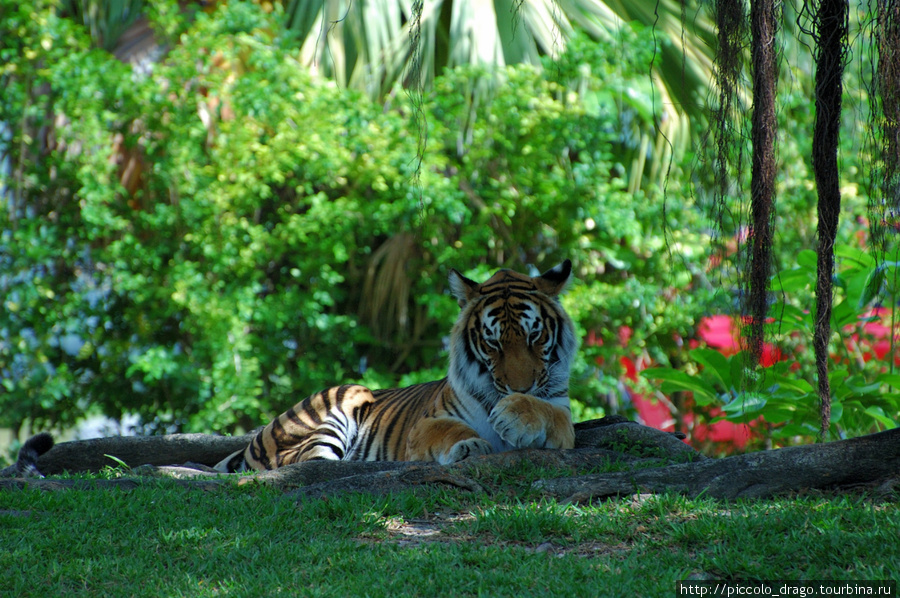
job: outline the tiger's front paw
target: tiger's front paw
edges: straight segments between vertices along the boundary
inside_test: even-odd
[[[446,454],[439,457],[438,462],[441,464],[448,464],[457,462],[470,457],[490,454],[494,451],[492,445],[487,441],[479,437],[475,437],[456,442]]]
[[[574,431],[569,410],[552,405],[533,396],[520,393],[515,393],[502,398],[490,413],[489,422],[502,439],[516,448],[574,448]]]

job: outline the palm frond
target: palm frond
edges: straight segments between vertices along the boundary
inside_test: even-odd
[[[596,40],[614,41],[634,21],[651,28],[659,46],[647,68],[657,122],[638,135],[652,163],[646,170],[641,156],[633,166],[633,172],[649,173],[651,180],[660,180],[672,158],[682,154],[690,139],[690,119],[703,118],[713,70],[712,48],[715,35],[711,19],[696,5],[688,15],[688,3],[664,0],[284,0],[284,26],[297,37],[303,64],[323,77],[334,79],[339,85],[363,90],[372,98],[383,98],[399,83],[427,89],[444,68],[465,65],[479,65],[489,72],[495,67],[525,63],[541,68],[541,57],[561,55],[572,36],[580,29]],[[99,45],[112,51],[129,26],[136,22],[145,6],[143,0],[63,0],[63,11],[84,22]]]
[[[90,33],[91,37],[98,46],[111,52],[115,49],[120,37],[135,21],[141,17],[144,7],[144,0],[62,0],[60,8],[62,13],[71,16],[85,25]]]

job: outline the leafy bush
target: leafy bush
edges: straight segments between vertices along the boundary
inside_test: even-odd
[[[5,308],[0,315],[0,425],[67,425],[88,413],[139,414],[147,431],[187,430],[204,431],[254,427],[320,387],[352,380],[380,387],[436,378],[445,373],[445,338],[458,311],[444,284],[450,266],[480,278],[500,267],[543,269],[571,256],[580,279],[564,300],[582,333],[633,328],[633,350],[666,353],[704,308],[703,295],[681,294],[705,260],[705,234],[688,232],[701,217],[674,198],[650,187],[634,196],[619,160],[628,147],[621,113],[638,109],[594,94],[589,102],[562,83],[571,66],[585,61],[597,63],[581,71],[586,90],[603,89],[602,46],[592,53],[564,56],[555,79],[527,66],[505,68],[487,106],[475,105],[472,90],[486,80],[476,68],[447,71],[423,103],[427,132],[416,129],[414,100],[398,89],[382,106],[307,73],[291,40],[259,7],[235,2],[187,23],[160,8],[158,25],[180,41],[149,76],[139,76],[90,43],[72,22],[57,17],[52,3],[3,2],[3,83],[9,99],[3,103],[3,240],[0,285]],[[586,345],[572,385],[578,414],[603,407],[603,393],[617,392],[618,361],[624,346]],[[617,61],[618,88],[645,86],[640,54]],[[688,271],[673,275],[667,265],[673,243],[687,256]],[[419,138],[427,133],[426,153],[419,155]],[[662,225],[666,217],[671,228],[667,245]],[[634,34],[644,48],[648,35]]]
[[[795,266],[780,273],[773,281],[780,293],[770,312],[773,316],[767,336],[775,341],[770,351],[773,363],[760,370],[750,368],[749,358],[743,351],[727,357],[714,349],[701,347],[690,350],[688,372],[666,367],[648,368],[641,373],[645,377],[659,382],[662,392],[689,392],[700,411],[718,407],[718,418],[751,425],[763,440],[783,444],[816,437],[819,427],[819,405],[814,367],[808,340],[812,337],[815,315],[808,307],[807,294],[815,287],[816,255],[809,249],[798,254]],[[888,306],[897,305],[899,288],[896,283],[897,263],[890,260],[877,265],[873,258],[858,248],[841,246],[836,248],[839,264],[831,328],[837,333],[831,347],[832,362],[828,376],[832,395],[831,432],[835,437],[844,438],[896,427],[900,422],[900,375],[895,370],[898,364],[896,341],[899,330],[891,307],[871,307],[876,301]]]

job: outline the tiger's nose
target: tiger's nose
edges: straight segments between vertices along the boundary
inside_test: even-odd
[[[506,389],[510,394],[515,393],[529,393],[533,391],[536,385],[537,373],[533,371],[530,376],[524,376],[516,377],[507,380]]]

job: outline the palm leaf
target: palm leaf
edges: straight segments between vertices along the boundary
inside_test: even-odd
[[[143,0],[63,0],[60,7],[62,14],[71,16],[85,25],[97,46],[112,52],[116,47],[122,34],[137,20],[141,17],[144,6]]]
[[[702,118],[713,70],[712,49],[715,36],[711,19],[699,12],[688,15],[684,4],[670,0],[284,0],[284,25],[297,37],[303,64],[322,76],[334,79],[339,85],[360,89],[374,98],[384,98],[399,82],[425,90],[445,67],[475,65],[490,68],[525,62],[540,67],[540,57],[560,54],[575,31],[582,30],[596,39],[614,40],[633,20],[653,29],[659,39],[658,50],[648,68],[652,107],[641,130],[636,132],[635,160],[632,166],[632,191],[642,184],[646,172],[652,181],[662,180],[672,157],[683,154],[690,141],[691,119]],[[64,11],[85,23],[99,46],[113,50],[123,32],[141,16],[143,0],[64,0]]]

